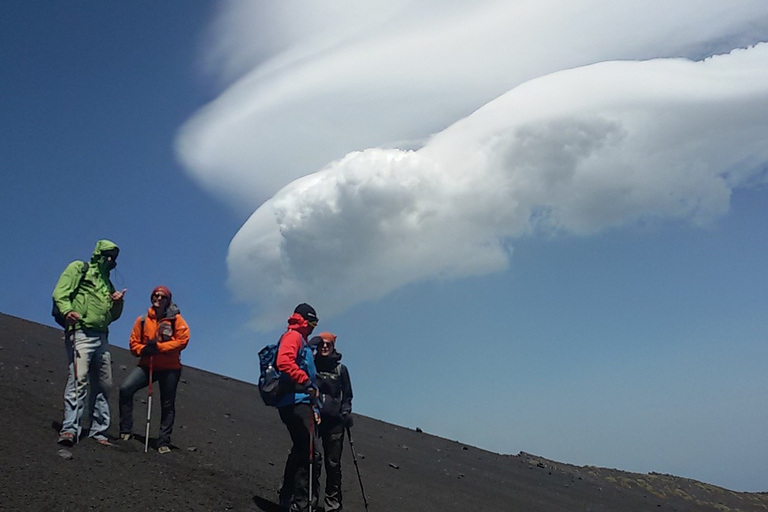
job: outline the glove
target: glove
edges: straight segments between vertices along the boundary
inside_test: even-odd
[[[323,341],[323,339],[319,336],[315,336],[309,340],[308,344],[311,350],[314,352],[318,350]]]
[[[295,384],[295,391],[299,393],[305,393],[309,395],[312,403],[316,402],[319,395],[318,387],[314,386],[310,380],[302,384]]]
[[[156,343],[147,343],[142,349],[140,354],[143,356],[156,354],[158,351]]]
[[[296,383],[295,386],[295,391],[297,392],[310,394],[310,390],[312,389],[316,389],[309,380],[304,383],[300,384]]]
[[[156,345],[157,341],[158,342],[157,338],[154,338],[154,337],[147,340],[146,345]]]
[[[345,428],[350,428],[352,427],[354,423],[353,418],[350,413],[349,413],[344,412],[341,416],[342,423]]]

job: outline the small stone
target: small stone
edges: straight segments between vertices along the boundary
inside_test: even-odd
[[[389,463],[389,467],[393,468],[394,469],[399,469],[399,466],[393,463]]]
[[[197,447],[193,446],[187,448],[188,451],[193,452],[197,451]]]
[[[60,457],[66,460],[71,460],[75,457],[74,456],[70,450],[64,449],[59,449],[57,453]]]

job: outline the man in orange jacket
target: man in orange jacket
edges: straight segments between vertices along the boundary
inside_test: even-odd
[[[152,305],[144,316],[137,318],[130,337],[130,349],[133,355],[141,358],[138,365],[128,376],[119,388],[120,430],[120,439],[129,441],[132,437],[133,419],[133,397],[135,393],[149,384],[150,366],[152,369],[152,380],[159,383],[161,398],[161,420],[157,448],[159,453],[170,453],[170,439],[175,417],[175,400],[177,387],[181,373],[180,352],[187,346],[189,339],[189,329],[178,308],[172,301],[172,294],[166,286],[157,286],[150,296]]]

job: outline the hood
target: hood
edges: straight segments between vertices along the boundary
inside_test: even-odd
[[[288,329],[297,331],[306,339],[310,333],[312,329],[302,315],[298,313],[293,313],[288,320]]]
[[[104,260],[103,259],[102,252],[112,250],[118,250],[119,252],[119,247],[115,243],[111,241],[106,239],[102,239],[97,242],[94,250],[91,257],[91,262],[97,264]]]
[[[338,352],[334,349],[328,356],[323,356],[318,353],[315,357],[315,361],[318,371],[333,371],[342,358],[342,354]]]
[[[180,312],[179,308],[178,307],[175,303],[172,303],[167,307],[165,317],[171,319],[176,317]]]
[[[171,303],[166,309],[165,314],[162,318],[157,318],[154,308],[150,306],[148,310],[147,316],[154,319],[161,320],[167,319],[172,321],[180,313],[180,309],[178,307],[175,303]]]

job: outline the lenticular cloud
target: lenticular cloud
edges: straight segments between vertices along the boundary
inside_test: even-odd
[[[704,224],[728,211],[732,189],[766,181],[768,103],[768,3],[763,0],[700,1],[634,0],[481,0],[447,3],[441,0],[299,0],[273,3],[225,2],[210,32],[205,57],[211,71],[227,86],[221,95],[194,115],[179,131],[176,142],[177,155],[192,178],[236,209],[252,214],[230,244],[228,259],[230,286],[238,298],[254,304],[256,321],[262,328],[284,320],[284,310],[305,299],[330,315],[358,302],[378,298],[407,283],[479,275],[506,269],[516,236],[565,233],[582,235],[656,218]]]
[[[647,219],[679,219],[701,224],[727,212],[732,189],[765,180],[768,161],[768,43],[701,60],[669,59],[605,62],[547,75],[514,88],[432,137],[418,150],[373,148],[352,152],[312,174],[292,182],[259,207],[232,240],[228,259],[231,287],[239,298],[255,302],[262,325],[267,325],[300,297],[306,297],[330,315],[358,302],[380,297],[403,285],[422,280],[478,275],[505,269],[514,237],[542,233],[586,234]]]
[[[221,95],[194,115],[180,130],[176,142],[177,155],[193,179],[242,212],[249,213],[291,181],[314,172],[353,151],[377,147],[419,148],[424,140],[524,82],[562,70],[613,60],[641,60],[666,57],[686,57],[698,59],[765,41],[768,36],[768,3],[764,0],[586,0],[474,0],[470,2],[447,2],[440,0],[298,0],[283,2],[233,1],[220,3],[221,12],[212,29],[206,55],[212,73],[229,85]]]

